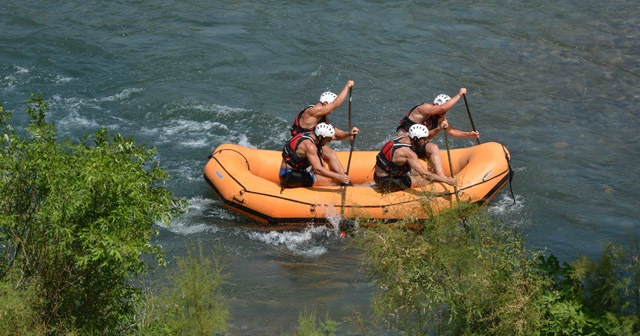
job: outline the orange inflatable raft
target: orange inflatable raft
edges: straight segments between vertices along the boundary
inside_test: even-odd
[[[281,151],[263,150],[231,144],[220,145],[212,152],[204,170],[204,178],[223,203],[226,208],[264,224],[275,226],[285,226],[327,223],[330,219],[395,220],[405,218],[429,218],[458,201],[465,201],[482,205],[490,201],[511,179],[510,154],[502,144],[489,142],[472,147],[451,150],[450,154],[457,187],[435,182],[428,185],[390,193],[379,192],[373,181],[373,169],[378,151],[353,151],[348,173],[354,186],[319,186],[286,189],[280,188],[278,175],[282,157]],[[446,149],[440,151],[446,176],[451,176],[449,161]],[[336,152],[343,165],[347,167],[349,151]]]

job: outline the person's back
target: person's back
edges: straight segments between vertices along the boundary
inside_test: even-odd
[[[313,132],[307,132],[298,134],[289,140],[285,145],[283,149],[283,157],[279,175],[282,188],[309,187],[318,181],[319,177],[323,177],[323,184],[330,183],[330,179],[335,179],[340,183],[345,185],[350,183],[349,177],[342,171],[334,168],[337,167],[342,168],[334,152],[332,156],[328,156],[325,152],[325,148],[331,148],[326,145],[332,140],[335,135],[335,129],[331,124],[321,123],[316,126]],[[333,170],[324,166],[323,159],[324,159]]]
[[[426,126],[429,130],[433,130],[439,126],[439,121],[442,115],[434,112],[419,112],[430,108],[432,104],[427,103],[423,103],[416,105],[408,111],[402,119],[396,129],[399,136],[403,135],[407,135],[410,127],[415,124],[421,124]]]
[[[410,148],[411,146],[407,141],[407,136],[400,136],[385,143],[376,157],[376,163],[374,176],[374,180],[379,189],[385,192],[390,192],[410,188],[412,183],[409,173],[411,169],[410,165],[405,160],[395,156],[396,151],[401,148]]]
[[[455,184],[455,180],[446,176],[434,174],[426,170],[422,165],[415,151],[416,148],[423,147],[427,141],[429,135],[429,131],[426,126],[420,124],[416,124],[410,127],[408,136],[401,136],[385,144],[376,158],[376,163],[374,176],[374,180],[379,189],[384,192],[390,192],[410,188],[413,186],[422,185],[435,181],[451,184]],[[417,173],[419,177],[414,177],[409,174],[411,168]]]
[[[315,105],[308,105],[308,106],[299,112],[298,112],[290,129],[290,133],[292,137],[302,133],[309,132],[313,131],[318,123],[323,122],[328,123],[326,115],[319,119],[312,117],[311,118],[307,117],[303,119],[308,109],[315,108]]]
[[[301,111],[297,113],[290,130],[291,136],[306,132],[314,132],[320,124],[325,124],[329,125],[329,114],[336,109],[343,103],[354,84],[350,79],[341,92],[337,95],[331,92],[325,92],[321,94],[318,102],[313,105],[310,105]],[[337,128],[333,128],[333,134],[331,139],[322,146],[322,158],[320,161],[321,164],[323,159],[335,174],[332,178],[336,179],[342,183],[347,184],[351,182],[346,175],[345,170],[338,158],[335,152],[327,143],[332,140],[342,140],[353,137],[359,133],[358,127],[354,127],[347,132]],[[328,174],[320,174],[325,176]]]
[[[445,94],[439,94],[434,100],[432,104],[428,103],[424,103],[414,106],[401,120],[396,130],[398,136],[407,135],[409,128],[415,125],[424,125],[429,131],[429,135],[424,145],[414,149],[420,159],[427,159],[435,171],[437,175],[444,177],[443,169],[438,147],[435,143],[428,141],[434,138],[443,130],[453,137],[458,138],[479,138],[479,133],[475,131],[471,132],[465,132],[454,128],[450,126],[446,118],[446,113],[453,108],[462,96],[467,92],[466,88],[461,88],[458,93],[452,98]]]
[[[283,159],[279,173],[281,186],[284,188],[309,187],[313,185],[316,179],[314,174],[308,169],[312,166],[305,150],[302,150],[301,145],[304,141],[310,141],[315,147],[316,143],[316,138],[312,136],[311,132],[298,133],[285,143],[282,152]],[[318,148],[318,154],[321,155],[321,148]]]
[[[309,105],[296,114],[290,130],[291,135],[293,136],[299,133],[313,131],[316,126],[317,125],[322,122],[330,124],[329,115],[340,106],[345,100],[349,91],[354,85],[353,81],[349,80],[341,92],[337,94],[328,91],[321,94],[318,100],[315,104]],[[340,136],[340,132],[336,133]]]

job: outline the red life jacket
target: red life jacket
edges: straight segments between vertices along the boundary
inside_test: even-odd
[[[282,156],[286,163],[294,170],[304,170],[308,168],[310,164],[307,158],[299,156],[296,152],[299,146],[303,141],[308,140],[312,141],[318,148],[318,155],[321,159],[322,155],[322,149],[315,143],[314,139],[310,136],[311,132],[306,132],[304,133],[299,133],[294,136],[285,144],[283,149]]]
[[[410,144],[402,143],[398,142],[405,137],[398,137],[384,144],[381,150],[376,157],[376,165],[381,168],[391,176],[394,177],[401,176],[409,172],[411,168],[408,162],[401,166],[396,165],[392,160],[394,154],[397,149],[401,147],[408,147],[412,148]]]

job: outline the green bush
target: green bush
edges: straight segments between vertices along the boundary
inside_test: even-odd
[[[88,334],[121,334],[132,328],[140,291],[131,284],[131,280],[144,273],[151,267],[142,257],[151,256],[160,264],[164,263],[163,254],[159,245],[152,243],[152,239],[157,233],[155,222],[168,222],[171,218],[184,212],[185,202],[176,199],[161,185],[168,176],[159,166],[151,163],[156,150],[136,145],[132,139],[110,134],[104,128],[91,136],[85,135],[78,143],[68,139],[58,139],[54,124],[44,121],[49,104],[39,95],[32,95],[26,109],[32,120],[27,128],[29,137],[20,137],[9,124],[10,113],[0,106],[0,128],[2,143],[0,154],[0,278],[5,280],[9,273],[20,274],[27,281],[18,283],[18,290],[25,282],[38,284],[34,289],[40,299],[36,308],[48,329],[60,335],[75,329]]]
[[[31,280],[24,284],[16,274],[10,274],[0,281],[0,335],[31,335],[35,336],[42,335],[46,335],[46,329],[43,323],[38,310],[39,304],[36,293],[36,285]],[[14,287],[16,283],[21,283],[18,290]]]
[[[464,222],[459,220],[459,208],[423,222],[420,229],[404,229],[404,223],[381,225],[366,231],[357,239],[362,247],[366,247],[367,262],[372,265],[372,276],[378,284],[379,289],[374,300],[373,307],[379,320],[412,334],[428,334],[432,332],[443,335],[475,334],[484,330],[488,333],[499,334],[504,330],[509,330],[509,334],[526,334],[537,327],[533,321],[540,319],[542,313],[534,309],[529,303],[535,292],[533,284],[544,281],[526,265],[527,255],[520,249],[520,242],[499,227],[486,227],[486,217],[478,215],[466,216]]]
[[[545,257],[542,251],[531,252],[524,247],[522,238],[517,232],[491,219],[484,209],[476,210],[463,204],[461,209],[453,209],[420,224],[409,222],[373,226],[357,235],[353,241],[365,251],[365,261],[370,267],[370,275],[378,287],[373,303],[376,319],[391,328],[415,335],[638,335],[638,314],[640,267],[638,263],[638,243],[632,246],[630,255],[618,245],[608,245],[600,262],[581,257],[574,265],[560,264],[555,256]]]
[[[290,335],[304,336],[332,336],[336,335],[337,328],[339,324],[336,322],[328,318],[328,313],[325,317],[324,321],[319,321],[317,315],[316,308],[309,311],[306,309],[298,315],[298,329]],[[290,334],[284,333],[281,335],[286,336]]]
[[[167,285],[162,288],[158,296],[149,291],[140,313],[139,330],[141,335],[206,335],[223,334],[227,332],[229,321],[229,313],[226,301],[222,294],[222,287],[228,277],[223,271],[223,265],[204,256],[201,245],[197,253],[189,247],[187,256],[176,260],[177,269],[169,275]]]

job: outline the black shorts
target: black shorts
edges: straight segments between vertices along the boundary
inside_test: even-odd
[[[395,177],[389,176],[381,177],[374,174],[374,180],[379,190],[386,193],[391,192],[402,190],[410,188],[412,183],[411,178],[408,174],[406,174],[399,176]]]
[[[279,175],[280,179],[280,183],[282,187],[287,188],[310,187],[314,184],[315,180],[315,175],[308,171],[288,170],[283,169]]]

